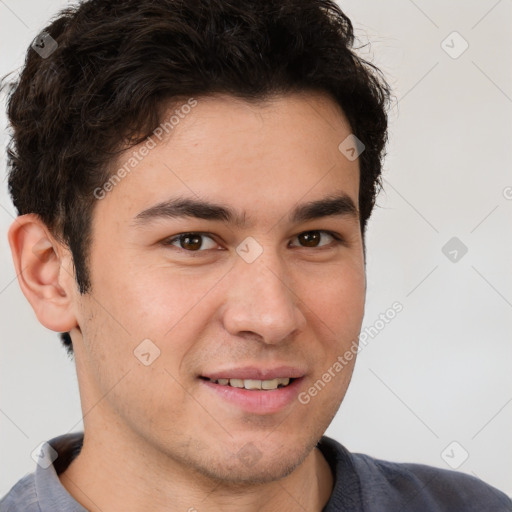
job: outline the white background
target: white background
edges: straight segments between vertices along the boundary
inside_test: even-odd
[[[512,267],[512,202],[503,191],[512,186],[512,63],[511,0],[486,0],[458,2],[407,0],[352,0],[339,3],[352,19],[361,42],[373,42],[360,51],[383,69],[394,90],[395,102],[391,113],[390,142],[385,167],[385,191],[380,195],[367,237],[368,300],[363,326],[370,326],[397,300],[404,308],[360,353],[351,387],[339,412],[327,433],[349,448],[388,460],[416,462],[449,468],[441,454],[454,441],[445,458],[453,465],[468,451],[469,456],[458,470],[476,475],[510,495],[512,491]],[[5,156],[2,148],[0,200],[0,432],[0,496],[22,476],[35,468],[29,453],[42,441],[82,427],[78,391],[73,363],[69,361],[56,335],[42,327],[18,287],[6,235],[14,214],[5,180]],[[53,14],[68,2],[43,0],[0,0],[0,75],[22,66],[25,49]],[[454,235],[468,247],[468,252],[454,264],[441,249]],[[453,31],[457,31],[470,47],[455,60],[444,51],[441,42],[454,56],[465,44]],[[0,143],[5,147],[5,117],[2,111]]]

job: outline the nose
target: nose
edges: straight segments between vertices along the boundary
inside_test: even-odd
[[[228,300],[224,303],[223,316],[224,328],[234,336],[245,336],[249,334],[258,337],[266,344],[278,344],[288,341],[299,332],[303,330],[306,323],[306,319],[299,306],[301,301],[292,288],[291,281],[284,271],[282,263],[276,258],[265,257],[261,255],[256,261],[249,263],[239,260],[231,271],[228,285]]]

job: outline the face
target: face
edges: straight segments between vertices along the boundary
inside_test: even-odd
[[[304,93],[282,96],[255,105],[222,94],[198,99],[192,108],[181,108],[170,131],[125,152],[112,169],[121,169],[137,151],[139,159],[122,178],[103,188],[94,210],[90,266],[92,293],[74,298],[78,325],[73,334],[86,433],[91,438],[109,435],[113,443],[127,441],[141,461],[181,464],[202,474],[228,481],[268,481],[287,475],[308,455],[332,420],[347,390],[355,359],[338,361],[358,338],[364,310],[365,278],[362,240],[358,215],[359,163],[346,158],[337,147],[352,131],[339,107],[328,96]]]

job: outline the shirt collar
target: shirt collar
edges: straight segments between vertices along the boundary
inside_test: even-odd
[[[59,479],[58,475],[65,470],[80,451],[83,443],[83,433],[74,433],[72,434],[66,434],[52,439],[41,446],[38,456],[35,474],[35,485],[40,507],[42,511],[52,510],[54,512],[89,512],[85,508],[80,505],[68,492]]]

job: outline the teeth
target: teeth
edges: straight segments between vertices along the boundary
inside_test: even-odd
[[[215,383],[222,385],[229,385],[233,387],[240,388],[244,388],[250,390],[274,390],[280,387],[287,386],[290,382],[290,378],[277,378],[275,379],[267,380],[245,379],[226,379],[210,380]]]
[[[280,379],[275,379],[271,380],[267,380],[261,381],[261,388],[267,390],[277,389],[279,382]]]
[[[245,379],[243,382],[245,389],[250,389],[248,390],[255,389],[261,389],[262,385],[262,380]]]

